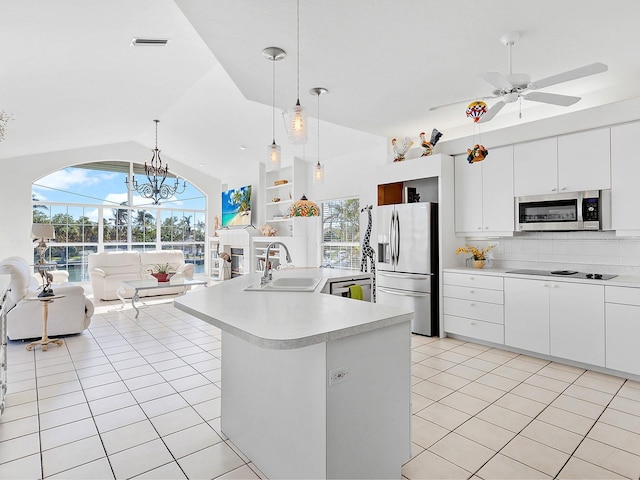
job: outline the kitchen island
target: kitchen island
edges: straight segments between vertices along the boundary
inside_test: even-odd
[[[247,291],[243,289],[261,282],[258,274],[244,275],[174,300],[176,307],[220,328],[222,332],[222,398],[221,427],[226,436],[270,478],[401,478],[401,465],[410,459],[410,324],[413,312],[321,293],[328,281],[352,278],[358,272],[312,268],[276,271],[273,278],[298,277],[321,278],[314,292]]]

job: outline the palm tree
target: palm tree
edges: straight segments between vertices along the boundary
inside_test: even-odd
[[[38,204],[39,200],[36,194],[32,193],[33,211],[33,223],[46,223],[48,220],[48,215],[49,209],[46,205]]]
[[[114,220],[115,225],[118,226],[127,225],[128,223],[129,212],[128,209],[112,209]],[[126,202],[123,202],[119,205],[126,205]]]
[[[191,221],[192,215],[188,215],[190,216],[183,216],[184,222],[186,225],[186,232],[185,239],[189,239],[191,236]]]

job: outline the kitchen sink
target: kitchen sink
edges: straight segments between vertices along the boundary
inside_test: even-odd
[[[311,292],[315,290],[321,279],[322,278],[296,277],[285,277],[281,278],[277,278],[264,285],[259,283],[248,286],[243,290],[250,291],[279,291],[302,292]]]

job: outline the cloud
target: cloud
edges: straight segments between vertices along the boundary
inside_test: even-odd
[[[62,190],[82,190],[108,181],[119,174],[108,172],[97,172],[84,169],[74,168],[65,168],[65,169],[57,171],[34,182],[34,188],[39,186]]]

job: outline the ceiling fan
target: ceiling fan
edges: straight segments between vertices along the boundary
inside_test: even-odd
[[[508,103],[512,103],[519,99],[562,106],[570,106],[579,101],[581,97],[572,96],[533,91],[525,93],[530,90],[536,90],[569,81],[608,71],[608,66],[602,63],[595,63],[574,69],[532,82],[529,75],[520,73],[512,74],[511,48],[520,37],[519,32],[512,32],[506,34],[499,40],[508,47],[509,63],[509,75],[503,75],[497,72],[487,72],[479,76],[495,87],[492,95],[468,100],[483,100],[495,98],[501,98],[479,119],[478,123],[488,122]],[[432,107],[428,110],[434,110],[458,103],[453,103]]]

